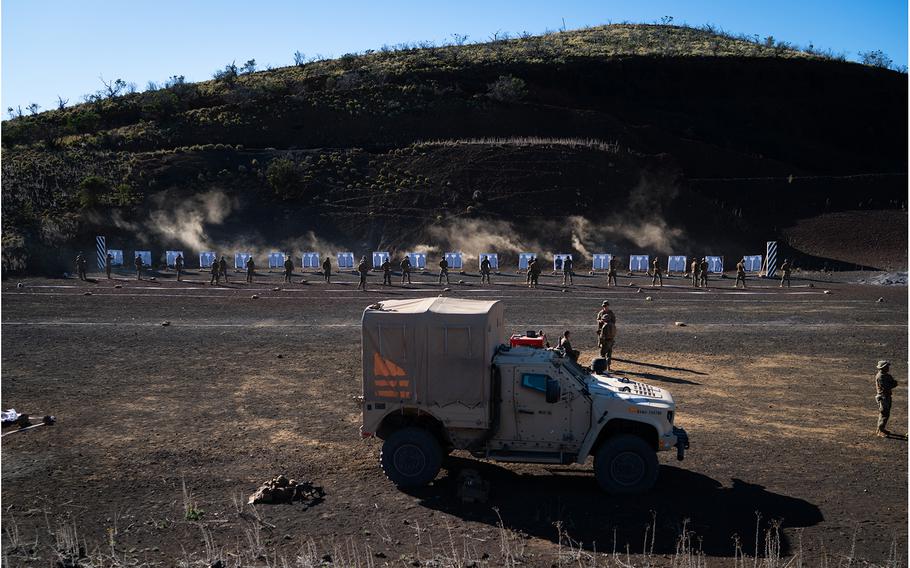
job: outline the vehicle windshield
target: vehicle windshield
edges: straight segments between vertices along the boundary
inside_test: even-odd
[[[586,380],[588,375],[578,364],[578,363],[567,357],[562,357],[562,367],[567,370],[569,374],[583,385],[586,385]]]

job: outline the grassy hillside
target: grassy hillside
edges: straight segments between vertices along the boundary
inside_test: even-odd
[[[670,252],[723,246],[736,255],[801,218],[844,209],[906,208],[907,75],[794,49],[770,40],[757,43],[684,26],[614,25],[583,30],[462,45],[394,48],[246,74],[228,66],[214,80],[191,84],[176,76],[159,89],[122,95],[115,86],[84,104],[4,121],[2,162],[4,269],[52,270],[68,264],[73,248],[90,248],[92,234],[108,234],[119,248],[308,246],[383,247],[499,245],[506,253],[530,246],[583,249],[609,247]],[[480,227],[488,237],[481,243],[462,240]]]

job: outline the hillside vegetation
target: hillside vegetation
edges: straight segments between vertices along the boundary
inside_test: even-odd
[[[582,30],[447,46],[408,46],[316,61],[262,71],[228,65],[209,81],[189,84],[176,74],[165,85],[134,94],[115,81],[82,104],[4,121],[2,162],[4,269],[54,270],[69,265],[72,250],[91,247],[93,234],[107,234],[116,248],[308,246],[383,247],[498,245],[506,254],[531,245],[579,250],[606,247],[684,252],[726,246],[730,255],[752,249],[798,219],[836,210],[906,208],[907,75],[792,48],[773,40],[747,41],[704,29],[647,25],[613,25]],[[467,243],[461,237],[480,228],[487,241]]]

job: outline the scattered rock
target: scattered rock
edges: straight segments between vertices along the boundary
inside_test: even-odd
[[[451,291],[451,289],[447,287],[442,291],[447,292]]]
[[[273,291],[281,291],[281,288],[280,287],[276,287],[271,290]]]
[[[251,296],[251,299],[259,299],[259,295],[255,294]]]
[[[645,301],[652,301],[652,297],[651,296],[647,296],[645,299]]]
[[[465,281],[464,280],[460,280],[459,279],[458,284],[463,285],[465,284]]]
[[[92,292],[84,292],[83,295],[86,296],[91,296],[92,294]]]
[[[673,323],[675,326],[684,327],[688,325],[684,322],[680,321],[677,321]]]
[[[637,293],[642,293],[642,289],[640,288],[638,288],[636,292]]]
[[[490,484],[480,476],[479,472],[473,469],[463,469],[459,475],[457,483],[458,484],[457,495],[463,503],[484,503],[488,500],[490,489]]]
[[[214,562],[210,565],[210,568],[226,568],[226,566],[223,560],[219,559]]]
[[[876,301],[877,303],[881,303],[884,302],[884,298],[883,297],[879,297]]]
[[[824,294],[828,295],[832,293],[831,292],[830,290],[824,290],[823,293]]]
[[[383,559],[387,558],[387,555],[385,553],[380,551],[381,552],[377,552],[373,555],[377,558]]]
[[[156,281],[156,277],[151,277],[147,280],[152,281]]]
[[[287,478],[283,475],[278,475],[261,486],[257,490],[247,501],[251,504],[270,504],[291,503],[295,501],[305,501],[307,506],[315,505],[324,499],[325,493],[322,487],[316,486],[309,482],[303,481],[299,482],[295,480]]]
[[[117,284],[113,287],[116,289],[121,289],[123,285]]]
[[[322,557],[322,561],[326,563],[332,563],[333,561],[331,554],[324,554]]]
[[[283,358],[283,354],[278,354],[277,357],[278,358],[280,359]]]
[[[22,282],[18,282],[17,284],[17,288],[23,288],[24,286]]]
[[[631,282],[629,282],[628,285],[628,287],[633,287],[633,283]]]
[[[814,283],[811,283],[811,281],[808,285],[809,288],[814,288]]]
[[[171,322],[167,320],[166,320],[161,323],[161,326],[167,327],[168,326],[172,323]]]

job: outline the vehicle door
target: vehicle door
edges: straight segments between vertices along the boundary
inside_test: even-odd
[[[513,445],[517,448],[546,451],[568,450],[579,445],[581,440],[573,434],[572,421],[572,402],[574,398],[571,387],[556,367],[516,366],[514,370],[513,383],[513,404],[517,439]],[[559,385],[559,397],[553,402],[547,402],[547,381],[556,381]]]

